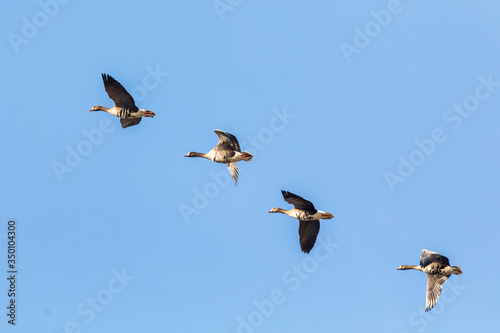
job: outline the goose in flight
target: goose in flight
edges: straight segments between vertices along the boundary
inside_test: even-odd
[[[426,305],[425,311],[427,312],[433,308],[437,302],[441,292],[443,284],[447,281],[451,274],[461,275],[462,271],[460,267],[456,266],[450,266],[448,258],[435,252],[423,249],[420,258],[420,265],[402,265],[396,269],[399,270],[405,270],[412,269],[421,271],[427,274],[427,282]]]
[[[207,153],[190,152],[183,157],[203,157],[218,163],[225,163],[228,167],[230,173],[235,185],[237,185],[239,174],[238,167],[236,162],[241,161],[250,161],[253,157],[253,155],[246,151],[241,151],[237,138],[233,135],[227,132],[216,129],[214,132],[219,136],[219,142],[214,148]]]
[[[99,105],[97,105],[88,111],[105,111],[115,116],[119,117],[123,128],[136,125],[140,123],[142,117],[154,117],[155,113],[151,111],[143,109],[140,109],[136,106],[133,98],[121,84],[108,74],[102,74],[105,89],[109,97],[115,102],[115,106],[111,108],[107,108]]]
[[[313,204],[309,201],[301,197],[290,192],[281,190],[282,194],[285,201],[295,206],[290,210],[286,210],[279,208],[273,208],[267,213],[282,213],[287,215],[300,221],[299,228],[299,235],[301,250],[305,253],[309,253],[314,246],[320,227],[319,219],[331,219],[335,217],[331,214],[320,210],[316,210]]]

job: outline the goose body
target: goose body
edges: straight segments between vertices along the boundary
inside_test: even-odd
[[[427,282],[426,305],[425,311],[427,312],[433,308],[438,301],[443,285],[452,274],[461,275],[463,270],[458,266],[450,266],[448,258],[435,252],[424,249],[421,253],[419,265],[402,265],[396,269],[399,270],[406,270],[410,269],[422,271],[427,274]]]
[[[267,213],[282,213],[287,215],[300,221],[299,226],[299,238],[301,249],[304,253],[309,253],[315,244],[320,227],[319,219],[331,219],[335,217],[330,213],[315,209],[314,205],[309,201],[301,197],[290,192],[281,190],[282,194],[285,201],[290,204],[294,205],[294,208],[287,210],[280,208],[273,208]]]
[[[95,106],[88,111],[105,111],[119,118],[123,128],[136,125],[141,121],[142,117],[154,117],[155,113],[149,110],[141,109],[136,106],[133,98],[121,84],[108,74],[102,74],[102,77],[105,89],[109,97],[113,100],[115,104],[112,108],[108,108],[98,105]]]
[[[230,173],[236,187],[239,176],[239,171],[236,162],[243,161],[250,161],[253,157],[253,155],[246,151],[242,152],[237,138],[233,135],[227,132],[215,129],[214,132],[219,136],[219,142],[213,149],[206,153],[190,152],[183,157],[202,157],[217,163],[223,163],[227,165]]]

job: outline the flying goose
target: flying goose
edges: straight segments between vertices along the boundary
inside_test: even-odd
[[[282,213],[287,215],[300,221],[299,228],[299,234],[301,250],[305,253],[309,253],[314,246],[320,227],[319,219],[331,219],[335,217],[331,214],[320,210],[316,210],[313,204],[309,201],[301,197],[290,192],[281,190],[282,194],[285,201],[290,204],[294,205],[294,208],[290,210],[286,210],[279,208],[273,208],[267,213]]]
[[[237,138],[233,135],[227,132],[216,129],[214,132],[219,136],[219,142],[214,148],[207,153],[190,152],[183,157],[203,157],[218,163],[225,163],[228,167],[230,173],[235,185],[237,185],[239,174],[238,167],[236,162],[241,161],[250,161],[253,157],[253,155],[246,151],[241,151]]]
[[[115,116],[119,117],[123,128],[136,125],[140,123],[142,117],[154,117],[155,113],[151,111],[143,109],[140,109],[136,106],[133,98],[121,84],[108,74],[102,74],[105,89],[109,97],[114,101],[115,105],[112,109],[97,105],[88,111],[105,111]]]
[[[432,309],[437,302],[441,292],[443,284],[447,281],[451,274],[461,275],[463,270],[458,266],[450,266],[448,258],[435,252],[423,249],[420,258],[420,265],[402,265],[396,269],[399,270],[405,270],[412,269],[421,271],[427,274],[427,283],[426,306],[425,310],[426,312]]]

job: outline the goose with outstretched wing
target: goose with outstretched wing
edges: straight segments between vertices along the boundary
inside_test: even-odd
[[[142,117],[154,117],[155,113],[149,110],[141,109],[136,106],[133,98],[121,84],[108,74],[102,74],[105,89],[109,97],[115,102],[115,106],[111,108],[107,108],[99,105],[97,105],[88,111],[104,111],[120,118],[121,123],[123,128],[136,125],[140,123]]]
[[[206,153],[190,152],[183,157],[203,157],[218,163],[222,163],[226,164],[228,168],[235,185],[236,187],[239,177],[239,172],[237,162],[242,161],[250,161],[253,157],[253,155],[246,151],[242,152],[237,138],[233,135],[227,132],[215,129],[214,132],[219,136],[219,142],[213,149]]]
[[[273,208],[267,213],[282,213],[299,220],[299,238],[301,249],[304,253],[309,253],[315,244],[320,227],[319,219],[331,219],[335,217],[330,213],[315,209],[314,205],[309,201],[297,195],[287,191],[281,190],[282,194],[285,201],[295,207],[290,210],[286,210],[281,208]]]
[[[427,282],[426,305],[425,311],[427,312],[433,308],[439,299],[443,285],[452,274],[461,275],[463,270],[458,266],[450,266],[448,258],[435,252],[424,249],[421,253],[419,265],[402,265],[396,269],[399,270],[405,270],[412,269],[421,271],[427,274]]]

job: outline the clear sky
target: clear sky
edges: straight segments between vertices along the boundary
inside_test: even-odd
[[[150,1],[106,1],[33,0],[0,2],[2,66],[0,81],[3,104],[0,187],[3,193],[0,203],[1,332],[75,332],[395,332],[498,332],[500,253],[500,36],[499,3],[488,1],[258,1],[240,0]],[[266,213],[273,207],[289,208],[279,190],[295,192],[336,217],[323,222],[315,248],[307,255],[299,251],[298,221],[284,215]],[[434,310],[425,314],[426,276],[418,271],[395,271],[400,264],[418,264],[422,248],[441,253],[463,269],[463,275],[450,277]],[[154,111],[157,117],[143,119],[139,125],[122,130],[118,119],[104,112],[87,112],[93,105],[113,106],[104,89],[100,73],[110,74],[132,93],[139,107]],[[214,128],[237,135],[242,148],[255,154],[251,162],[239,162],[240,180],[237,188],[232,185],[226,165],[182,157],[189,151],[208,152],[218,141]],[[7,221],[17,221],[16,328],[7,323]]]

